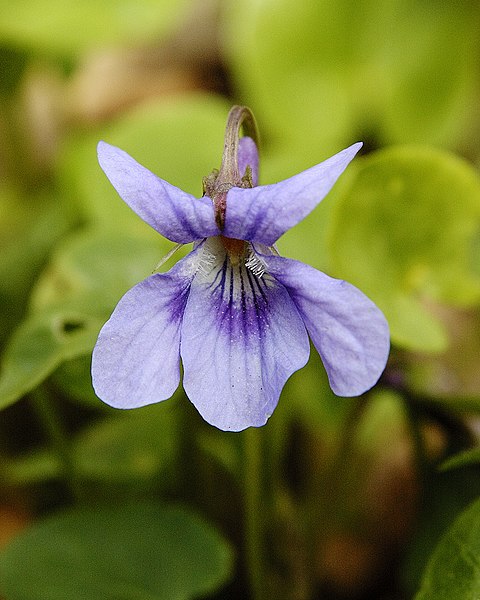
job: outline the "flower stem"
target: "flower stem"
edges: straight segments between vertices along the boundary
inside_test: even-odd
[[[243,433],[244,451],[243,463],[244,471],[244,482],[245,542],[245,560],[248,574],[250,578],[251,594],[253,600],[263,600],[267,598],[266,589],[266,577],[264,545],[264,529],[265,517],[263,509],[262,478],[262,465],[261,438],[262,432],[254,428],[249,428]]]
[[[215,171],[208,177],[204,178],[203,184],[204,192],[213,202],[216,222],[221,231],[225,227],[226,197],[229,190],[233,187],[243,187],[244,183],[238,167],[238,153],[241,128],[245,135],[251,137],[258,149],[258,132],[253,114],[247,107],[239,106],[233,106],[228,115],[224,139],[224,148],[219,172]]]
[[[65,431],[59,415],[55,408],[53,401],[49,393],[44,386],[39,386],[32,394],[32,405],[37,417],[49,440],[55,452],[62,469],[66,484],[73,499],[78,500],[82,497],[81,489],[70,443],[66,431]]]
[[[244,134],[252,138],[258,149],[259,141],[259,137],[255,119],[252,112],[246,107],[237,105],[232,107],[228,115],[224,140],[224,149],[222,158],[222,162],[218,176],[218,180],[223,183],[227,182],[233,185],[239,185],[241,180],[241,175],[238,168],[238,150],[241,128],[243,128]]]

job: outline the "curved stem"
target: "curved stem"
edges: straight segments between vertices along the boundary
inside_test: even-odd
[[[219,172],[215,171],[203,180],[204,193],[213,201],[216,222],[220,230],[224,228],[226,208],[226,199],[228,191],[233,187],[242,187],[242,178],[238,166],[238,154],[240,134],[242,128],[245,135],[251,137],[257,146],[259,138],[255,120],[252,113],[247,107],[233,106],[228,115],[224,141],[224,147],[221,166]]]
[[[232,107],[227,118],[222,161],[218,177],[219,182],[227,182],[233,185],[238,185],[242,179],[238,168],[238,149],[241,127],[245,135],[251,137],[258,148],[259,137],[255,119],[249,108],[237,105]]]

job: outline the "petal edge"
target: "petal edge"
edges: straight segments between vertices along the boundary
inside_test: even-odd
[[[307,170],[279,183],[245,189],[241,188],[233,188],[228,192],[227,197],[224,236],[246,240],[272,246],[278,238],[308,215],[328,193],[350,162],[361,148],[362,143],[356,143],[321,163]]]
[[[320,355],[325,366],[331,387],[335,394],[346,397],[360,395],[375,385],[384,369],[389,355],[390,343],[388,323],[379,308],[366,296],[354,286],[344,281],[332,278],[313,268],[300,262],[276,256],[264,256],[269,270],[287,289],[302,316],[312,341]]]
[[[163,180],[141,165],[124,151],[101,140],[97,147],[98,158],[100,166],[117,192],[127,205],[155,230],[165,237],[177,243],[187,243],[211,236],[218,235],[218,229],[215,223],[212,201],[207,197],[196,198]]]

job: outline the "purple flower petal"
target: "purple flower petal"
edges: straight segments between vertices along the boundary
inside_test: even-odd
[[[252,138],[248,137],[244,137],[239,140],[238,159],[238,165],[240,174],[243,178],[247,166],[250,166],[252,173],[252,177],[253,185],[257,187],[258,183],[259,159],[258,152],[256,145]]]
[[[167,238],[178,243],[187,243],[207,237],[218,235],[219,231],[215,223],[212,201],[206,197],[197,199],[191,195],[162,180],[137,162],[124,151],[104,142],[98,142],[98,159],[101,167],[120,196],[140,217],[158,232]]]
[[[116,408],[135,408],[167,399],[173,394],[179,384],[180,338],[181,321],[192,279],[196,270],[199,248],[180,261],[166,274],[154,274],[128,291],[119,302],[112,315],[100,332],[92,357],[92,378],[95,391],[104,402]]]
[[[185,310],[181,336],[181,353],[184,369],[183,385],[188,396],[206,421],[223,430],[239,431],[251,426],[260,426],[266,423],[277,403],[283,386],[292,373],[304,366],[309,357],[309,343],[305,327],[297,310],[284,287],[267,275],[257,276],[241,262],[236,265],[228,258],[218,239],[208,241],[204,266],[194,278]]]
[[[273,245],[279,237],[309,214],[326,195],[361,147],[362,143],[357,143],[319,164],[299,174],[279,183],[247,189],[233,188],[227,193],[227,202],[224,235],[228,237],[262,243],[268,246]]]
[[[377,381],[385,367],[389,352],[389,329],[385,317],[372,301],[356,288],[344,281],[331,278],[311,267],[297,261],[275,256],[264,256],[268,271],[285,286],[303,318],[310,336],[322,359],[333,391],[339,396],[354,396],[359,395],[371,388]]]

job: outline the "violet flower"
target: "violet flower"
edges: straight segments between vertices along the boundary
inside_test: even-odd
[[[193,250],[167,273],[155,273],[125,293],[100,333],[92,358],[93,385],[99,398],[116,408],[135,408],[168,399],[179,386],[181,357],[184,372],[183,385],[187,395],[206,421],[223,430],[238,431],[264,425],[277,405],[282,388],[291,375],[306,364],[309,356],[309,335],[321,357],[333,391],[340,396],[358,396],[373,386],[383,371],[389,353],[389,329],[383,314],[361,291],[346,282],[332,278],[300,262],[279,256],[274,245],[280,236],[304,218],[322,200],[363,144],[357,143],[316,166],[275,185],[257,186],[258,160],[256,144],[249,136],[238,139],[241,124],[248,134],[253,131],[253,118],[247,108],[234,107],[228,119],[222,168],[204,180],[205,195],[199,199],[158,178],[123,151],[102,141],[97,147],[100,165],[123,200],[158,233],[179,244],[194,242]]]

